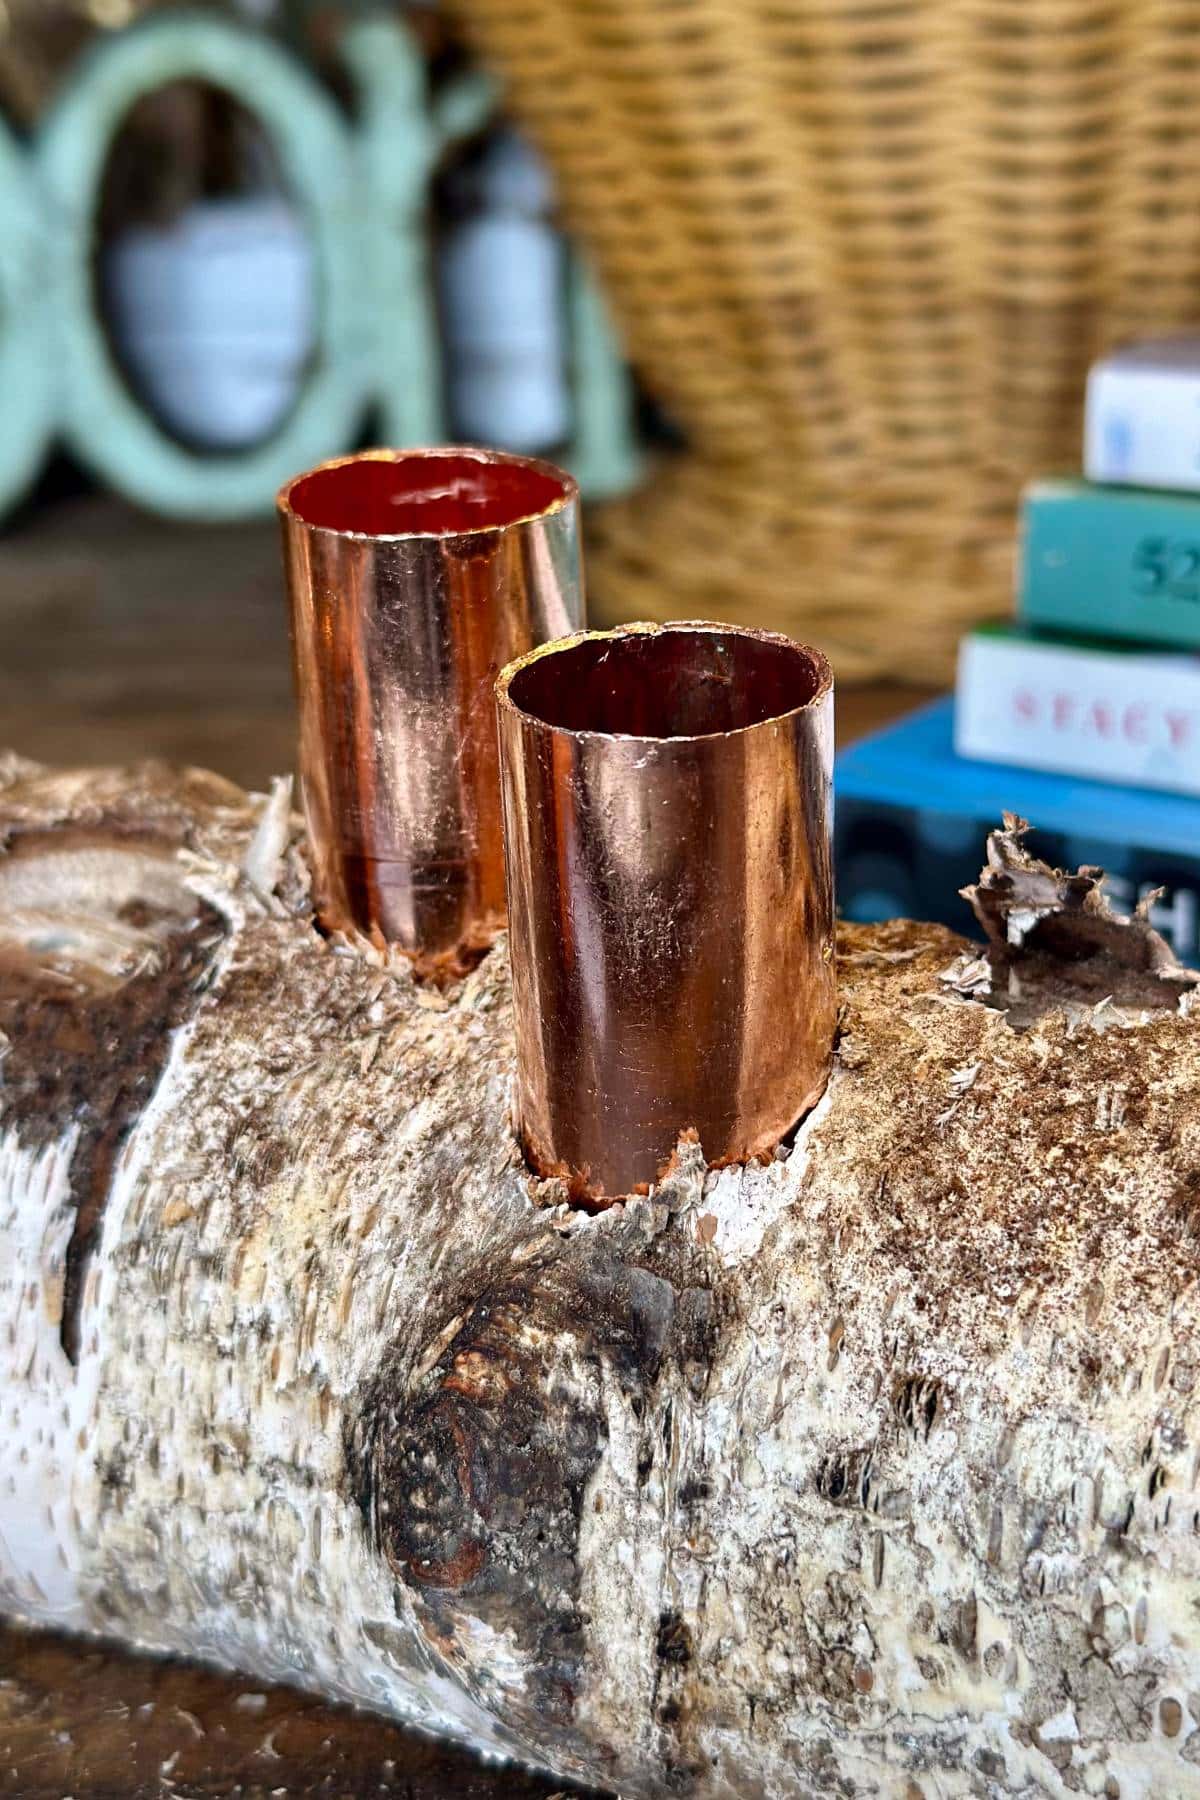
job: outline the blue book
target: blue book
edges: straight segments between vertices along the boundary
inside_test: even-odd
[[[1124,911],[1154,887],[1166,889],[1150,916],[1184,963],[1200,960],[1200,799],[959,758],[953,748],[953,699],[947,696],[844,750],[837,759],[835,829],[839,907],[846,918],[865,921],[904,916],[943,922],[968,935],[979,935],[970,909],[957,890],[976,880],[984,861],[987,832],[997,826],[1006,810],[1031,821],[1030,850],[1057,867],[1101,864],[1108,873],[1111,898]]]

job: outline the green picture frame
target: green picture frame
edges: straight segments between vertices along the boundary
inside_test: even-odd
[[[368,18],[347,26],[341,51],[358,93],[357,117],[350,120],[302,63],[273,39],[238,24],[193,11],[154,15],[100,40],[81,58],[26,151],[0,126],[0,376],[6,400],[0,426],[0,510],[10,509],[33,481],[52,441],[59,438],[101,481],[147,509],[177,518],[227,520],[269,513],[278,487],[296,471],[353,446],[374,406],[384,441],[399,445],[444,441],[441,358],[425,224],[431,178],[451,138],[482,128],[496,100],[487,76],[467,74],[432,101],[420,52],[400,22]],[[205,81],[230,94],[260,121],[311,233],[318,292],[317,339],[309,372],[280,429],[249,449],[224,454],[192,449],[171,434],[142,403],[117,362],[97,299],[92,263],[101,185],[112,143],[137,100],[181,78]],[[634,484],[639,467],[628,378],[599,301],[577,266],[572,319],[580,482],[594,492],[615,493]]]

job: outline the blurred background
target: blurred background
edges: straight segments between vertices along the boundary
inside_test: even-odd
[[[584,253],[565,232],[553,171],[507,111],[502,80],[465,51],[462,33],[434,8],[249,0],[183,11],[132,0],[0,0],[0,270],[0,740],[37,759],[95,761],[151,754],[210,764],[252,786],[292,763],[294,729],[273,493],[285,478],[326,457],[364,444],[477,440],[568,462],[596,504],[640,486],[645,446],[671,434],[635,383]]]

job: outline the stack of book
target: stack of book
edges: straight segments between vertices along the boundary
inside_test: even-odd
[[[1015,622],[977,629],[961,645],[956,693],[845,752],[839,760],[837,833],[840,899],[846,917],[871,919],[898,914],[936,918],[965,929],[968,915],[955,890],[977,875],[985,833],[1005,810],[1022,814],[1037,827],[1030,847],[1056,865],[1104,865],[1113,899],[1127,907],[1160,887],[1151,916],[1183,961],[1200,957],[1200,338],[1137,346],[1095,365],[1088,382],[1083,477],[1033,482],[1023,497]]]

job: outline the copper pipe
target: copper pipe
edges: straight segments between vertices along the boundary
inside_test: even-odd
[[[518,1068],[517,1127],[529,1162],[540,1174],[566,1176],[580,1198],[599,1201],[647,1189],[667,1168],[681,1133],[694,1127],[709,1163],[740,1162],[769,1152],[819,1097],[827,1081],[835,1023],[834,920],[831,855],[832,675],[824,655],[779,635],[704,622],[583,633],[532,652],[506,668],[497,683]]]
[[[278,497],[291,616],[294,671],[299,713],[299,761],[319,916],[327,929],[355,931],[400,947],[432,974],[463,968],[504,923],[503,851],[492,687],[499,669],[512,658],[583,623],[577,485],[563,471],[540,461],[475,448],[372,452],[331,461],[289,482]]]

